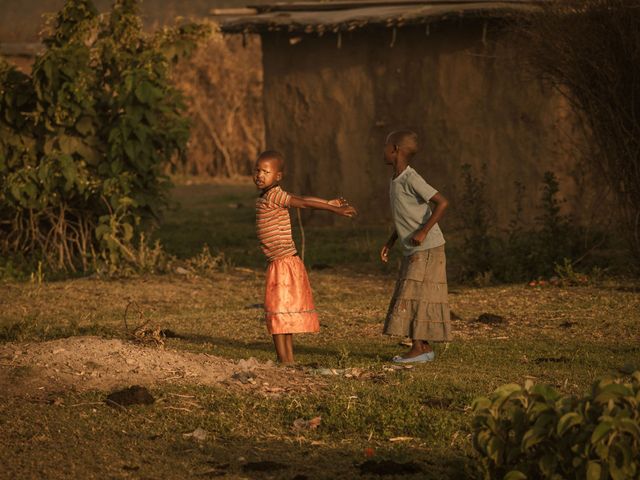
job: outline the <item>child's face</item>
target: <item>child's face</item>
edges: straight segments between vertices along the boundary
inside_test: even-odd
[[[394,159],[396,156],[397,151],[398,147],[390,142],[386,142],[384,147],[383,150],[384,159],[386,164],[391,165],[394,163]]]
[[[253,179],[256,186],[261,189],[264,190],[279,182],[282,178],[282,173],[278,167],[278,160],[266,158],[257,161],[255,165]]]

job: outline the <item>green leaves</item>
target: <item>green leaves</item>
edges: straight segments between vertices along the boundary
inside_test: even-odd
[[[86,137],[95,133],[95,128],[93,122],[92,116],[85,115],[85,116],[80,117],[76,123],[75,127],[78,133],[84,137]]]
[[[592,444],[598,443],[612,430],[613,426],[612,422],[605,420],[600,423],[594,430],[591,436],[590,440]]]
[[[70,155],[62,154],[59,158],[62,173],[66,181],[65,184],[64,189],[67,193],[72,189],[77,179],[78,174],[78,170],[76,165],[73,159]]]
[[[603,379],[595,384],[590,394],[580,399],[562,396],[551,387],[544,385],[528,385],[524,390],[513,383],[499,387],[489,398],[481,397],[473,401],[473,445],[480,455],[486,478],[597,479],[636,479],[640,471],[640,373],[635,372],[631,384],[612,379]]]
[[[582,420],[582,416],[576,412],[568,412],[559,419],[556,430],[559,437],[560,436],[564,435],[568,430],[577,425],[581,424]]]
[[[519,471],[515,470],[509,472],[504,476],[504,480],[527,480],[528,477],[523,473]]]
[[[588,480],[600,480],[602,475],[602,469],[600,464],[596,460],[588,462],[586,478]]]
[[[607,384],[603,385],[602,382],[598,387],[598,393],[593,401],[600,403],[604,403],[621,398],[622,397],[630,396],[631,390],[624,385],[612,383]]]
[[[146,81],[142,81],[139,85],[136,86],[135,91],[136,98],[142,103],[146,105],[152,104],[160,98],[162,97],[162,91],[150,83]]]
[[[543,427],[538,426],[534,426],[525,433],[522,440],[522,448],[524,451],[529,450],[544,440],[548,437],[547,432]]]
[[[166,203],[168,183],[161,173],[166,162],[185,148],[188,129],[180,94],[170,82],[167,59],[163,56],[158,41],[143,32],[135,0],[117,0],[110,15],[100,17],[90,0],[66,0],[64,8],[57,15],[53,34],[45,40],[46,49],[35,61],[30,77],[0,62],[0,208],[0,241],[13,231],[16,242],[0,242],[10,254],[17,251],[41,257],[52,269],[103,268],[112,272],[133,259],[132,246],[140,237],[144,219],[153,218]]]

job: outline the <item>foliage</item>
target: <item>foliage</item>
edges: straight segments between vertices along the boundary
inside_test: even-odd
[[[492,271],[494,253],[492,249],[492,240],[489,233],[490,223],[490,214],[485,194],[485,183],[486,169],[483,165],[482,174],[478,177],[474,175],[471,165],[465,163],[462,167],[462,183],[463,187],[460,214],[464,232],[462,260],[469,276],[478,277]]]
[[[219,253],[217,256],[212,254],[207,244],[205,244],[199,254],[187,260],[187,266],[198,275],[205,276],[221,271],[227,271],[232,267],[232,263],[225,257],[224,253]]]
[[[565,201],[558,198],[559,190],[559,184],[555,176],[552,172],[546,171],[544,175],[543,185],[539,209],[541,213],[536,219],[539,227],[539,240],[542,247],[538,253],[541,262],[545,265],[550,266],[563,257],[570,255],[571,245],[570,219],[566,216],[561,215],[561,204]]]
[[[604,178],[616,196],[624,229],[636,255],[640,260],[640,83],[636,80],[640,75],[640,11],[636,2],[627,0],[572,0],[545,3],[538,12],[529,15],[515,28],[520,46],[519,50],[533,72],[539,74],[568,99],[576,112],[581,115],[590,131],[588,136],[596,153],[591,156],[591,166]]]
[[[584,285],[590,281],[590,277],[588,275],[576,271],[570,259],[565,258],[562,263],[557,263],[555,266],[555,272],[558,278],[558,284],[565,286],[573,286]],[[602,270],[595,268],[593,274],[593,280],[597,279]]]
[[[150,37],[143,33],[136,0],[116,0],[109,16],[99,16],[90,0],[68,0],[57,15],[52,33],[43,41],[47,49],[35,59],[31,76],[23,74],[3,62],[0,66],[0,251],[5,256],[38,257],[52,270],[87,270],[95,267],[113,273],[123,263],[136,264],[135,248],[144,239],[139,235],[159,214],[166,201],[168,181],[161,171],[171,158],[184,150],[189,132],[180,92],[169,82],[169,63],[164,53],[170,40],[160,36]]]
[[[616,480],[636,478],[640,473],[640,370],[633,374],[631,383],[606,378],[595,383],[590,393],[579,399],[569,396],[562,396],[549,386],[526,383],[524,389],[516,384],[505,385],[497,389],[490,398],[479,398],[474,401],[473,441],[475,448],[480,454],[486,478],[523,479],[560,479],[569,478],[595,480],[609,478]]]
[[[493,268],[498,271],[498,277],[504,281],[512,281],[525,280],[531,277],[533,271],[536,276],[539,267],[536,264],[530,226],[528,229],[524,219],[524,211],[523,200],[526,188],[521,182],[515,182],[515,189],[514,208],[507,229],[506,235],[503,241],[502,256],[499,257]]]
[[[538,214],[533,225],[524,223],[522,201],[525,187],[517,181],[512,217],[506,231],[500,232],[492,226],[493,215],[489,209],[484,190],[484,171],[478,178],[469,165],[464,165],[462,171],[463,194],[461,200],[461,216],[464,235],[461,256],[464,267],[463,279],[482,284],[492,280],[506,282],[520,281],[557,274],[557,265],[566,261],[573,262],[584,257],[592,245],[582,245],[582,229],[572,224],[571,218],[561,213],[561,205],[565,201],[559,198],[559,183],[553,172],[545,172],[539,201],[536,207]]]

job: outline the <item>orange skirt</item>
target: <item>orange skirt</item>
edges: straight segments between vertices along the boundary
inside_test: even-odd
[[[310,333],[319,332],[319,323],[317,313],[314,306],[310,284],[303,262],[298,256],[289,256],[273,260],[266,269],[266,289],[264,302],[267,328],[270,334]]]

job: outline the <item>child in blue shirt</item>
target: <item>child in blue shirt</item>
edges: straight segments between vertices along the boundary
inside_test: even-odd
[[[388,135],[384,148],[384,158],[386,163],[393,166],[394,174],[390,184],[390,199],[394,230],[381,251],[381,260],[386,263],[391,248],[399,238],[404,256],[393,296],[391,300],[384,327],[384,334],[411,337],[412,347],[404,356],[394,356],[393,361],[400,363],[419,363],[431,361],[436,357],[430,342],[445,342],[451,339],[451,324],[447,293],[445,241],[437,222],[441,219],[448,205],[446,198],[424,180],[409,164],[418,150],[418,135],[408,130],[399,130]],[[429,202],[434,202],[435,208],[432,212]]]

